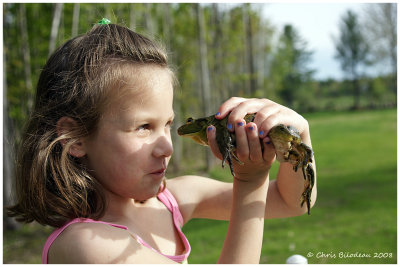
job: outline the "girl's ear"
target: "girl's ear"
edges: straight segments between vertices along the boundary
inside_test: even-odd
[[[60,136],[68,133],[73,131],[78,128],[78,126],[77,122],[73,119],[69,117],[63,117],[58,120],[56,125],[57,135]],[[86,152],[84,148],[83,140],[79,139],[78,140],[78,141],[71,145],[68,152],[71,155],[78,158],[82,157],[86,155]],[[67,144],[68,140],[67,138],[65,139],[60,140],[60,142],[63,147]]]

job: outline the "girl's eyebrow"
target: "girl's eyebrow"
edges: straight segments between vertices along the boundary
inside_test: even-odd
[[[158,120],[159,119],[163,117],[159,116],[154,116],[153,114],[145,113],[138,113],[140,114],[136,114],[134,118],[130,119],[131,122],[136,123],[144,121]],[[165,117],[172,121],[175,119],[175,112],[171,112],[173,113],[169,117]]]

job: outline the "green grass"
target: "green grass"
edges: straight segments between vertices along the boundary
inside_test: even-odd
[[[27,264],[34,264],[41,263],[41,255],[43,246],[47,238],[50,234],[53,228],[49,227],[44,227],[36,223],[30,223],[32,224],[23,225],[20,229],[13,231],[5,231],[3,234],[3,263],[18,264],[24,263]]]
[[[309,263],[362,263],[366,264],[397,263],[397,203],[396,192],[397,159],[396,110],[377,111],[317,113],[306,116],[310,124],[311,132],[317,167],[318,181],[318,199],[310,215],[291,218],[266,220],[261,263],[284,263],[289,255],[298,254],[306,256],[310,253],[314,255],[308,258]],[[192,252],[189,258],[189,263],[216,263],[223,244],[228,226],[228,222],[196,219],[184,226],[184,231],[188,238],[192,247]],[[34,224],[13,232],[4,232],[3,249],[3,263],[40,263],[41,250],[44,242],[51,230]],[[228,168],[222,170],[219,163],[210,173],[212,177],[223,180],[231,179]],[[341,257],[342,253],[349,254],[362,253],[365,257]],[[279,165],[275,164],[271,172],[271,177],[275,176]],[[376,252],[379,257],[374,258]]]
[[[308,259],[309,263],[362,263],[366,264],[397,263],[397,219],[396,192],[397,157],[396,148],[396,110],[348,112],[332,113],[318,113],[307,116],[310,126],[317,167],[318,181],[318,199],[310,215],[291,218],[266,220],[261,263],[284,263],[289,256],[294,254],[311,255]],[[209,220],[194,220],[184,227],[193,249],[189,259],[189,263],[216,263],[223,244],[228,224]],[[216,177],[225,177],[230,174],[217,168],[211,172]],[[277,169],[276,165],[272,172],[274,176]]]

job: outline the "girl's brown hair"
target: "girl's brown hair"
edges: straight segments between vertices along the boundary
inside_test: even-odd
[[[111,24],[105,25],[95,25],[88,33],[74,38],[68,41],[51,55],[43,69],[38,81],[34,108],[29,120],[20,147],[16,167],[16,204],[8,209],[8,215],[16,217],[17,221],[26,222],[36,221],[42,224],[57,227],[61,226],[73,218],[82,217],[98,219],[103,215],[106,207],[105,198],[100,185],[84,166],[79,159],[68,154],[70,146],[76,143],[80,138],[89,136],[95,132],[104,107],[107,102],[112,90],[129,74],[124,71],[126,65],[139,64],[153,64],[168,68],[167,57],[165,50],[145,37],[122,26]],[[58,136],[56,128],[57,121],[63,117],[69,117],[75,120],[77,126],[66,133]]]

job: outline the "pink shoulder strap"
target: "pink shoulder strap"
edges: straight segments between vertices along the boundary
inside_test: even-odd
[[[166,187],[164,191],[163,191],[157,196],[160,201],[172,212],[174,216],[174,220],[178,220],[176,221],[178,222],[180,227],[184,226],[183,225],[183,218],[179,209],[179,208],[178,204],[176,200],[169,190]]]
[[[142,244],[149,248],[150,248],[158,253],[167,257],[176,262],[180,263],[185,262],[189,255],[191,251],[191,247],[188,240],[180,228],[183,226],[183,218],[180,212],[178,204],[176,200],[169,190],[166,188],[162,192],[158,194],[158,198],[171,212],[173,216],[173,220],[176,228],[185,248],[184,254],[174,256],[166,255],[156,250],[147,244],[142,242]]]

